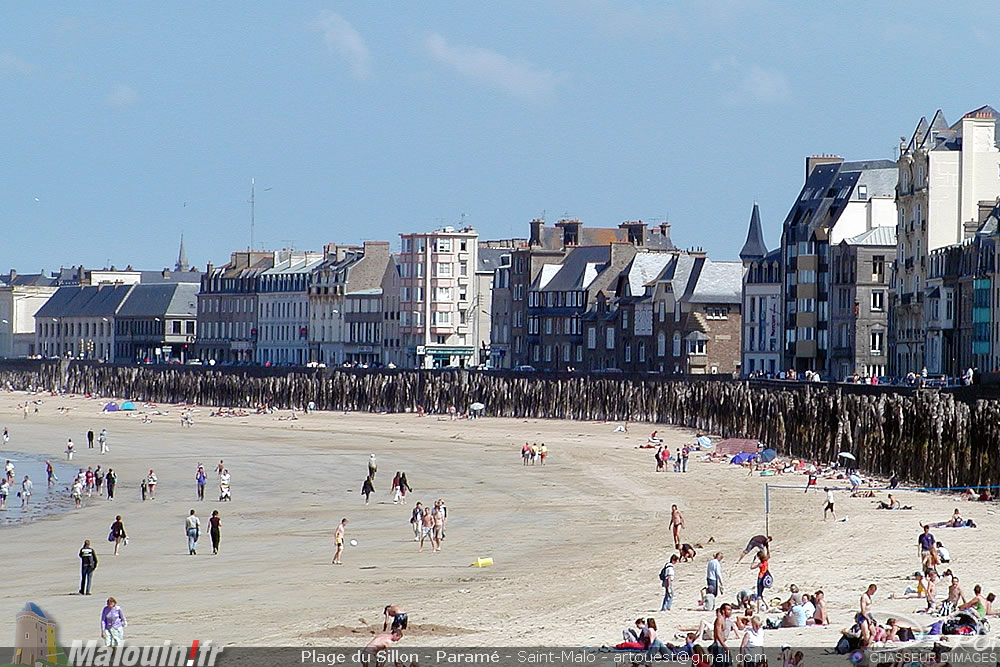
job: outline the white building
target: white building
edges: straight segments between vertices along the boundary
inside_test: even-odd
[[[931,251],[961,242],[974,234],[979,225],[979,202],[995,200],[1000,191],[1000,153],[997,130],[1000,114],[990,106],[983,106],[964,115],[960,121],[949,126],[939,109],[930,120],[921,118],[909,141],[901,144],[898,162],[897,204],[898,216],[895,273],[893,285],[893,353],[890,359],[893,374],[919,373],[929,359],[925,355],[928,313],[925,304]],[[933,366],[941,366],[935,357]]]
[[[285,250],[277,252],[278,260],[274,267],[261,272],[258,284],[258,336],[256,350],[256,363],[261,364],[304,365],[309,359],[309,341],[308,337],[309,317],[309,285],[311,273],[323,260],[323,254],[316,252],[299,252]]]
[[[406,365],[426,368],[454,366],[464,367],[475,364],[479,341],[477,337],[478,310],[484,298],[477,298],[475,275],[478,269],[478,232],[470,227],[456,231],[452,226],[425,233],[401,234],[401,252],[397,259],[400,275],[400,333],[406,358]],[[487,315],[484,333],[488,334],[489,328]]]
[[[19,275],[14,270],[7,276],[0,277],[0,357],[7,358],[32,356],[37,354],[35,334],[35,314],[55,292],[58,288],[56,279],[43,274]]]
[[[782,352],[781,339],[783,329],[782,308],[781,248],[768,252],[763,236],[759,208],[755,201],[753,208],[746,241],[740,253],[744,265],[742,303],[743,325],[741,340],[741,372],[745,377],[752,374],[774,377],[782,370],[781,356]]]
[[[367,241],[361,246],[338,246],[331,243],[324,247],[324,259],[312,268],[309,291],[309,328],[308,333],[310,360],[333,366],[349,362],[347,350],[349,331],[345,325],[346,301],[348,293],[361,292],[382,287],[386,269],[391,261],[388,241]]]

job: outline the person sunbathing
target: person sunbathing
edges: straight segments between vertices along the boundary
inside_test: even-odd
[[[900,502],[890,493],[887,498],[888,502],[883,501],[879,501],[879,509],[883,509],[894,510],[902,509]]]
[[[807,619],[807,625],[830,625],[830,620],[828,614],[825,598],[825,594],[821,589],[814,593],[812,600],[814,607],[814,612],[811,618]]]

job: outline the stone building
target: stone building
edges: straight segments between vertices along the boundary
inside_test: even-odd
[[[114,360],[119,363],[143,362],[148,363],[186,362],[194,354],[197,334],[197,296],[199,285],[192,283],[140,284],[131,287],[122,305],[114,315]]]
[[[312,271],[322,262],[322,253],[289,251],[280,251],[275,265],[260,274],[258,290],[258,336],[255,353],[255,363],[273,365],[304,365],[309,359],[309,287]]]
[[[232,253],[230,262],[224,266],[216,267],[209,263],[202,277],[198,298],[197,339],[196,349],[202,359],[222,363],[254,363],[259,330],[258,288],[261,275],[275,265],[276,253],[272,251],[238,251]]]

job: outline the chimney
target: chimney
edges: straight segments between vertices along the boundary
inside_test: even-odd
[[[544,225],[544,219],[540,218],[535,218],[530,223],[530,232],[529,245],[532,246],[541,245],[541,231]]]
[[[562,241],[564,248],[577,245],[579,244],[579,232],[581,225],[580,220],[575,219],[562,219],[557,222],[555,226],[562,229],[563,233]]]
[[[212,272],[214,267],[212,262],[207,262],[206,269],[206,275],[210,275]]]
[[[17,273],[15,269],[10,269],[9,274],[8,282],[13,282],[16,277]],[[43,278],[44,276],[44,271],[42,274]]]
[[[806,157],[806,171],[805,175],[807,180],[815,167],[822,164],[838,164],[844,161],[842,157],[832,154],[821,154]]]
[[[644,242],[647,224],[640,220],[638,221],[628,221],[622,222],[619,226],[620,229],[628,230],[628,241],[634,245],[640,246],[644,245]]]
[[[389,241],[363,241],[363,252],[365,257],[388,258],[390,253],[389,250]]]

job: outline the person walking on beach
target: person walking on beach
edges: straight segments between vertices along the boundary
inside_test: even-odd
[[[434,547],[433,551],[440,551],[441,549],[444,532],[444,514],[440,504],[436,502],[432,511],[431,514],[433,522],[433,543]]]
[[[210,520],[210,535],[213,547],[213,554],[217,554],[218,552],[221,540],[221,519],[218,510],[213,510]]]
[[[155,499],[155,489],[157,482],[157,477],[153,469],[150,469],[148,475],[146,479],[148,492],[150,499]]]
[[[231,501],[231,475],[225,467],[221,473],[219,478],[220,494],[219,502]]]
[[[414,534],[414,541],[419,541],[422,525],[423,508],[422,503],[418,501],[415,506],[412,512],[410,521]]]
[[[50,461],[46,459],[46,466],[47,486],[53,486],[56,480],[54,469]]]
[[[101,614],[101,637],[104,641],[106,647],[121,647],[124,639],[124,631],[127,626],[127,621],[123,612],[114,597],[109,597]]]
[[[91,546],[91,542],[88,538],[84,542],[79,554],[81,561],[81,580],[79,592],[80,595],[90,595],[92,575],[98,564],[98,559],[95,551]]]
[[[348,524],[348,518],[343,518],[336,530],[334,535],[336,550],[331,564],[342,564],[341,559],[344,547],[346,525]]]
[[[375,489],[373,485],[373,478],[370,473],[363,484],[361,491],[365,498],[365,505],[369,504],[370,495],[374,493]]]
[[[71,497],[73,500],[76,508],[81,508],[82,506],[83,484],[80,477],[75,477],[71,487]]]
[[[661,583],[664,589],[664,595],[661,607],[661,611],[670,611],[674,594],[675,566],[679,559],[675,553],[663,567],[660,573],[660,577]]]
[[[433,548],[435,545],[435,539],[433,533],[433,528],[434,522],[430,507],[424,509],[423,515],[421,518],[421,532],[418,552],[422,552],[424,544],[424,540],[428,538]],[[435,547],[434,550],[437,551]]]
[[[406,504],[405,498],[408,491],[412,492],[412,488],[409,486],[405,472],[401,472],[399,476],[399,485],[397,488],[397,494],[400,504]],[[395,498],[394,503],[395,505]]]
[[[8,430],[5,426],[3,430],[3,436],[2,434],[4,444],[7,445],[9,442],[9,435]]]
[[[65,453],[68,461],[72,460],[74,452],[74,446],[73,442],[71,438],[69,438],[66,447]]]
[[[707,593],[716,597],[722,593],[723,584],[722,573],[722,564],[723,556],[722,552],[716,552],[707,565],[707,572],[706,576],[707,580]]]
[[[10,487],[7,476],[0,477],[0,511],[4,511],[7,510],[6,502]]]
[[[375,453],[371,453],[369,458],[368,465],[369,476],[373,481],[376,475],[377,469],[377,462]]]
[[[930,532],[930,525],[926,523],[923,527],[923,531],[918,538],[918,554],[921,560],[922,567],[927,570],[929,566],[933,569],[934,552],[936,547],[936,541],[934,537]]]
[[[823,514],[823,520],[826,521],[828,512],[830,513],[836,521],[836,515],[834,507],[834,496],[833,492],[829,487],[825,487],[824,491],[826,494],[826,502]]]
[[[757,570],[757,585],[756,589],[757,593],[757,606],[759,612],[760,606],[764,601],[763,596],[764,589],[772,587],[773,583],[773,576],[769,570],[769,557],[762,552],[758,552],[757,557],[758,562],[750,567],[751,570]]]
[[[98,437],[98,442],[100,446],[100,454],[106,454],[108,450],[107,441],[107,433],[106,429],[102,429]]]
[[[110,527],[109,540],[114,542],[114,548],[113,555],[118,557],[120,544],[126,540],[127,536],[122,519],[121,515],[116,515],[115,520]]]
[[[438,499],[436,506],[441,517],[441,528],[439,542],[443,540],[446,536],[445,533],[448,516],[448,511],[443,499]]]
[[[21,508],[27,507],[30,503],[30,499],[33,488],[33,484],[30,479],[29,476],[25,475],[21,483]]]
[[[690,451],[690,447],[686,445],[682,448],[681,453],[681,471],[685,473],[687,472],[688,462]]]
[[[113,500],[115,488],[117,481],[117,477],[113,470],[109,468],[105,478],[105,482],[108,500]]]
[[[94,447],[95,434],[94,434],[93,430],[88,430],[87,434],[88,446],[89,449],[93,449]]]
[[[733,610],[731,603],[723,603],[716,613],[716,617],[713,628],[713,641],[710,647],[710,652],[712,656],[711,664],[724,666],[730,664],[730,659],[726,642],[731,626],[730,618]]]
[[[225,469],[223,462],[221,459],[216,467],[216,471],[217,475],[221,477]]]
[[[671,510],[670,526],[672,531],[676,550],[680,548],[680,532],[684,525],[684,518],[677,505],[673,504]]]
[[[85,482],[85,488],[88,498],[93,496],[92,495],[95,484],[95,476],[92,467],[88,466],[84,476]]]
[[[736,563],[739,564],[745,556],[755,549],[764,553],[769,556],[769,545],[772,539],[770,536],[756,535],[750,539],[746,547],[741,554]]]
[[[203,467],[199,463],[196,473],[197,496],[199,501],[204,501],[205,486],[207,481],[207,475]]]
[[[872,615],[872,607],[874,595],[877,591],[877,585],[873,583],[867,587],[865,592],[861,595],[859,603],[860,611],[858,621],[860,622],[863,620],[874,625],[875,621]]]
[[[196,515],[195,510],[191,508],[189,515],[185,520],[185,530],[188,540],[189,555],[196,555],[197,542],[200,535],[200,520]]]

